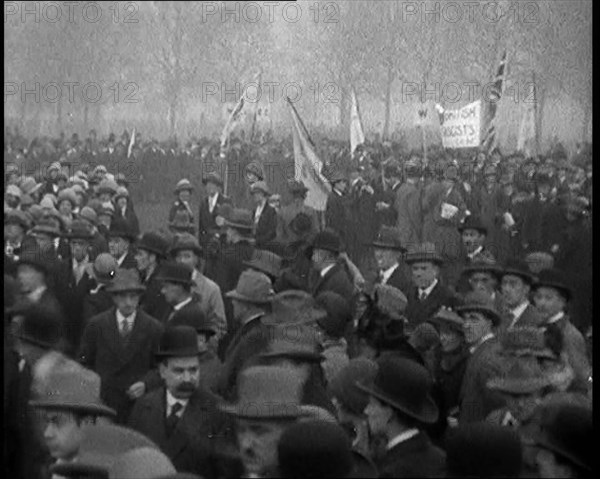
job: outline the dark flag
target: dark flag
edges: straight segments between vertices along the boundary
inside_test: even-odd
[[[486,126],[482,141],[483,150],[489,153],[497,146],[495,118],[497,109],[497,104],[502,95],[506,65],[506,51],[504,51],[495,76],[494,82],[489,91],[488,97],[483,99],[487,105]]]

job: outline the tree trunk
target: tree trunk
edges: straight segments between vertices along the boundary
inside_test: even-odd
[[[85,132],[89,131],[88,127],[89,121],[89,106],[88,102],[84,102],[83,119],[84,128]]]
[[[385,98],[385,109],[384,126],[382,136],[382,140],[388,139],[389,135],[390,124],[391,108],[391,94],[392,86],[394,78],[393,71],[391,64],[388,67],[388,72],[386,85]]]

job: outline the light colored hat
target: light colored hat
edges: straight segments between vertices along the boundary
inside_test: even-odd
[[[271,281],[265,274],[257,271],[247,270],[241,274],[235,289],[226,293],[225,296],[229,298],[256,304],[267,304],[271,302],[274,294]]]
[[[12,184],[7,186],[6,190],[6,194],[9,195],[16,197],[20,199],[22,195],[22,191],[21,190],[18,186]]]

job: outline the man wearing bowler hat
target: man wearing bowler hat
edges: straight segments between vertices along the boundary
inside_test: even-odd
[[[83,299],[82,313],[83,317],[83,321],[88,322],[91,317],[108,310],[114,305],[111,294],[107,292],[105,288],[113,279],[116,273],[117,267],[117,261],[108,253],[101,253],[95,258],[91,271],[94,281],[94,286]]]
[[[389,356],[383,356],[378,361],[378,370],[373,380],[369,383],[357,382],[358,387],[369,394],[369,401],[365,409],[369,426],[372,434],[384,434],[387,440],[385,452],[376,462],[380,477],[444,477],[445,467],[445,455],[443,451],[432,444],[424,429],[429,424],[436,422],[438,418],[438,409],[430,394],[432,382],[427,369],[411,360]]]
[[[379,273],[375,284],[382,284],[391,286],[398,289],[407,295],[412,288],[411,271],[402,258],[406,250],[400,242],[400,232],[394,228],[387,226],[382,226],[378,235],[371,245],[374,249],[374,253]]]
[[[202,181],[206,188],[207,196],[201,201],[199,209],[199,227],[198,231],[200,244],[205,245],[216,233],[219,229],[215,221],[220,206],[227,204],[232,205],[232,201],[229,197],[222,195],[223,182],[219,174],[213,172],[208,174]]]
[[[166,262],[161,265],[157,278],[161,283],[161,292],[166,302],[169,306],[168,314],[163,318],[165,323],[169,323],[181,312],[187,312],[191,311],[195,314],[202,317],[204,316],[196,297],[192,293],[191,289],[193,284],[192,277],[192,270],[186,265],[180,263],[170,262]]]
[[[166,301],[161,292],[162,284],[157,278],[161,266],[166,259],[168,248],[168,241],[160,234],[156,232],[148,232],[143,234],[136,244],[135,258],[137,263],[137,269],[140,274],[142,283],[146,288],[140,300],[140,306],[144,311],[157,319],[162,320],[167,317],[170,311],[170,306]]]
[[[330,229],[327,229],[317,234],[312,244],[312,260],[314,268],[309,277],[309,292],[316,297],[321,293],[327,291],[331,291],[351,300],[354,296],[354,287],[345,268],[340,261],[339,257],[341,250],[341,241],[339,235],[334,231]]]
[[[112,294],[115,307],[91,318],[83,333],[79,356],[80,362],[100,375],[102,382],[101,398],[111,407],[117,411],[117,422],[124,423],[133,405],[133,401],[155,386],[155,359],[154,355],[163,329],[159,322],[139,308],[140,297],[145,288],[141,284],[136,270],[119,269],[110,285],[105,290]]]
[[[137,401],[129,418],[128,425],[153,440],[169,458],[179,472],[188,472],[200,474],[207,478],[215,477],[214,453],[218,441],[222,440],[226,432],[225,417],[216,409],[217,398],[205,388],[200,386],[200,362],[196,331],[190,326],[167,327],[162,336],[156,354],[160,375],[164,382],[164,386],[150,392]]]
[[[504,268],[501,277],[501,290],[504,303],[504,318],[502,329],[508,329],[520,326],[541,326],[543,321],[537,309],[530,303],[529,298],[532,284],[535,282],[535,278],[530,272],[525,262],[520,260],[508,260]]]
[[[118,218],[111,222],[110,228],[108,232],[108,246],[110,254],[116,259],[119,268],[132,269],[137,269],[137,263],[133,249],[133,243],[135,240],[135,235],[127,222],[123,219]]]

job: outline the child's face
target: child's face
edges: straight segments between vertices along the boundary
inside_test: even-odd
[[[62,459],[69,460],[77,455],[83,436],[83,423],[78,424],[74,415],[70,412],[54,410],[43,410],[41,414],[41,419],[44,441],[52,457],[56,459]]]

